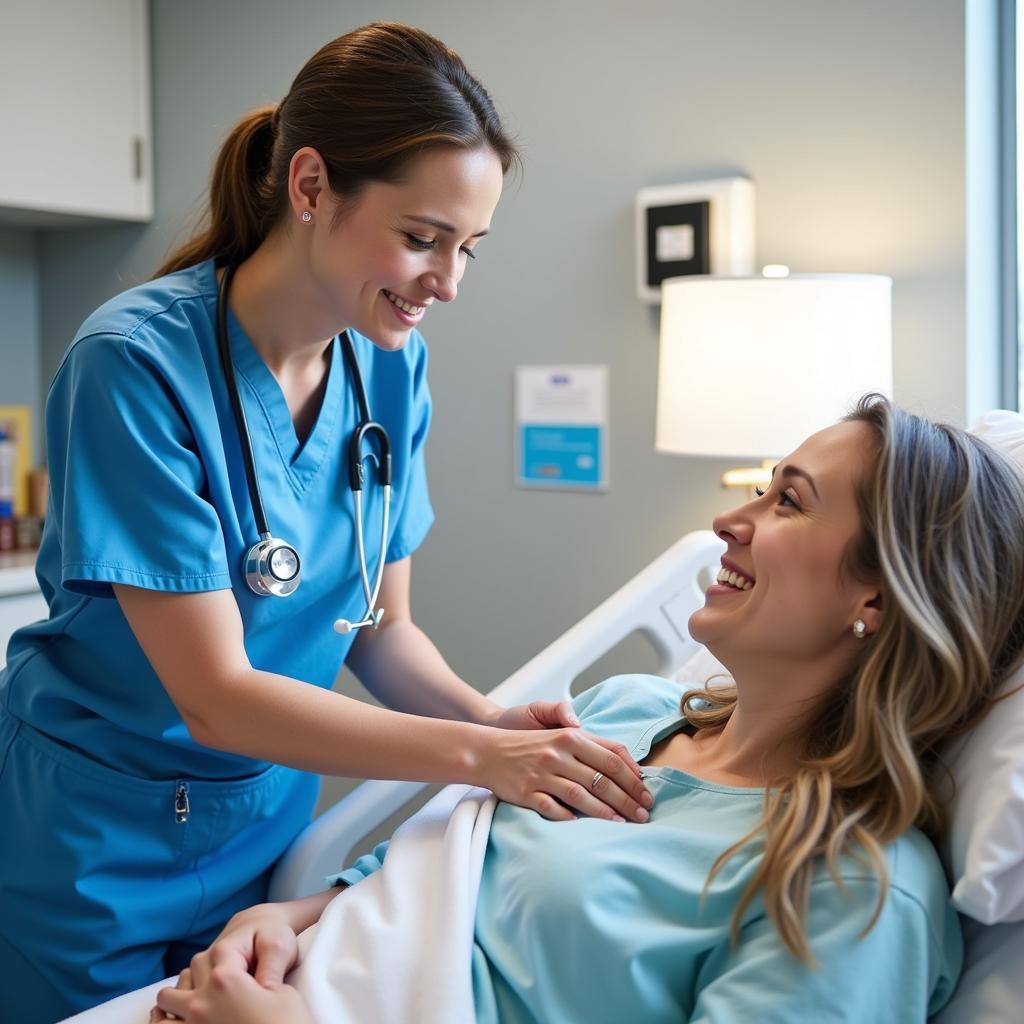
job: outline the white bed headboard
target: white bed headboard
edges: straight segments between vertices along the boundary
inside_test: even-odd
[[[688,616],[704,602],[704,590],[717,570],[725,545],[710,531],[696,531],[685,536],[489,694],[497,703],[510,706],[538,699],[559,700],[568,698],[573,679],[635,631],[647,637],[658,657],[657,673],[671,676],[697,648],[687,632]],[[425,787],[423,783],[375,781],[364,783],[323,814],[303,832],[278,864],[270,887],[270,900],[298,898],[323,889],[325,877],[346,867],[355,844],[390,817]]]

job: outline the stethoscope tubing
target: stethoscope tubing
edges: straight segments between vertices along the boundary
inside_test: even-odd
[[[382,516],[382,531],[377,563],[378,567],[372,591],[370,585],[365,553],[365,544],[363,530],[362,501],[361,489],[354,492],[356,516],[357,546],[359,554],[359,567],[364,596],[367,602],[367,612],[362,621],[351,625],[354,629],[362,626],[379,624],[378,611],[376,607],[383,576],[383,568],[385,561],[389,521],[389,513],[391,494],[391,484],[383,486],[384,506]]]
[[[378,627],[384,612],[376,606],[382,583],[389,530],[392,487],[392,457],[390,439],[384,426],[372,419],[366,389],[351,339],[346,330],[340,339],[359,407],[360,419],[349,440],[348,473],[355,506],[356,542],[361,585],[367,606],[362,620],[354,623],[341,619],[335,623],[336,631],[344,633],[366,626]],[[218,292],[216,323],[220,357],[236,425],[253,515],[260,539],[245,555],[245,577],[251,590],[259,596],[287,596],[297,588],[301,563],[297,551],[287,543],[273,538],[264,509],[246,417],[239,392],[227,329],[228,294],[236,266],[227,266],[224,271]],[[361,491],[365,482],[365,458],[371,458],[377,465],[379,482],[383,491],[382,526],[376,573],[371,587],[367,563]],[[282,552],[294,560],[295,573],[284,581],[274,573],[274,554]],[[369,452],[364,459],[362,451],[371,438],[375,438],[380,453]]]
[[[258,533],[262,540],[270,540],[271,536],[263,504],[245,412],[242,404],[231,354],[227,326],[227,297],[236,267],[231,264],[225,268],[218,293],[217,316],[218,345],[223,371],[237,428],[251,505]]]

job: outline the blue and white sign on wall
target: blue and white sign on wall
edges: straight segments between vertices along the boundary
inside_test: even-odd
[[[516,370],[516,465],[517,483],[522,486],[566,489],[605,490],[608,485],[607,451],[608,377],[606,365],[589,366],[523,366]]]

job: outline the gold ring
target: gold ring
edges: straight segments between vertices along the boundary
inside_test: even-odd
[[[599,782],[604,776],[604,773],[598,771],[594,776],[590,784],[590,788],[594,790]]]

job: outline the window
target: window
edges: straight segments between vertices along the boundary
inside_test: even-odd
[[[968,422],[993,407],[1024,410],[1024,326],[1019,315],[1024,306],[1024,279],[1018,254],[1024,252],[1024,154],[1018,154],[1017,137],[1023,139],[1024,111],[1024,59],[1018,68],[1018,54],[1024,54],[1024,7],[1016,0],[965,0],[965,124],[967,311],[965,399]]]
[[[1024,149],[1017,141],[1024,138],[1024,7],[1013,0],[1004,0],[1005,13],[1001,11],[1003,84],[1004,109],[1002,121],[1005,177],[1009,180],[1004,190],[1004,199],[1008,208],[1006,221],[1016,226],[1011,233],[1012,241],[1003,247],[1003,257],[1009,267],[1004,279],[1013,298],[1007,302],[1004,314],[1012,314],[1011,329],[1005,331],[1002,367],[1004,403],[1010,408],[1024,411],[1024,325],[1020,316],[1024,307],[1024,261],[1018,257],[1024,250]]]

